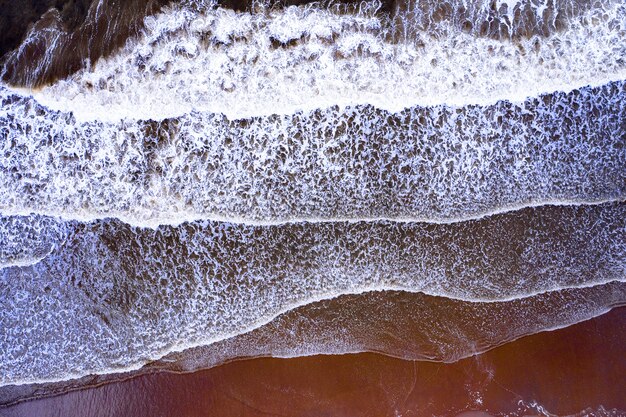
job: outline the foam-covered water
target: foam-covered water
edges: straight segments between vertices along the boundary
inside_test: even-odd
[[[388,291],[343,296],[303,306],[281,315],[267,324],[250,332],[214,344],[168,355],[150,366],[154,368],[187,371],[209,368],[235,358],[267,356],[278,357],[292,357],[322,354],[340,354],[360,352],[380,352],[404,359],[452,362],[468,356],[477,354],[525,335],[567,326],[604,313],[609,309],[624,302],[626,287],[625,283],[611,283],[592,287],[551,292],[511,301],[486,303],[461,301],[415,293]]]
[[[66,232],[64,225],[54,219],[37,216],[32,217],[12,216],[0,216],[0,268],[11,266],[24,266],[38,262],[49,254],[55,249],[57,244],[63,242]]]
[[[163,226],[155,230],[136,228],[114,220],[86,223],[58,221],[69,232],[52,253],[33,266],[0,269],[0,326],[7,330],[0,349],[3,384],[54,380],[138,367],[173,350],[214,342],[252,329],[293,307],[342,294],[384,289],[399,289],[471,301],[515,300],[548,291],[591,286],[625,279],[626,204],[616,203],[594,206],[535,208],[494,216],[478,221],[439,225],[377,222],[297,224],[267,227],[208,222],[187,223],[177,227]],[[584,298],[574,310],[584,316],[598,310],[583,310]],[[605,308],[621,299],[607,296]]]
[[[263,13],[241,13],[214,7],[211,2],[193,7],[182,5],[146,19],[144,34],[136,41],[130,41],[123,50],[68,79],[35,93],[36,100],[51,108],[74,112],[78,120],[159,119],[182,116],[194,111],[226,114],[230,119],[322,109],[335,105],[343,106],[365,104],[393,112],[413,106],[487,104],[506,99],[516,102],[545,93],[570,90],[588,85],[599,85],[626,78],[626,6],[620,1],[598,4],[566,20],[565,27],[544,37],[538,36],[496,39],[466,32],[450,10],[414,6],[396,16],[404,34],[400,42],[388,42],[398,28],[375,13],[380,4],[365,1],[356,13],[342,14],[314,7],[295,7]],[[522,2],[516,9],[514,4],[496,7],[505,13],[501,19],[515,21],[514,12],[524,5],[537,22],[543,20],[542,7],[533,2]],[[490,7],[490,2],[479,2],[463,21],[478,23]],[[462,2],[453,2],[449,9],[458,9]]]
[[[393,114],[369,106],[340,109],[336,107],[285,116],[273,116],[233,121],[211,113],[196,113],[163,121],[77,122],[72,114],[49,111],[27,98],[4,93],[0,130],[6,137],[0,159],[0,211],[6,215],[36,213],[86,220],[113,216],[135,225],[175,224],[198,219],[219,219],[260,223],[294,220],[373,219],[380,218],[431,221],[453,221],[543,203],[581,203],[623,199],[626,194],[626,104],[626,84],[618,82],[604,86],[542,96],[516,105],[504,101],[491,106],[414,108]]]
[[[86,221],[113,216],[130,224],[150,227],[206,219],[253,223],[295,221],[391,219],[436,222],[458,221],[534,205],[596,203],[623,199],[626,189],[625,104],[625,5],[621,2],[478,2],[470,5],[454,1],[390,4],[373,2],[352,6],[338,4],[325,8],[315,5],[274,9],[261,2],[250,6],[254,13],[233,12],[209,2],[183,2],[145,19],[144,32],[113,55],[33,94],[0,87],[0,133],[5,137],[0,154],[0,213],[7,215],[41,214]],[[48,36],[49,28],[40,34],[35,27],[30,36]],[[54,51],[57,40],[51,39],[48,51]],[[35,76],[43,62],[30,69]]]

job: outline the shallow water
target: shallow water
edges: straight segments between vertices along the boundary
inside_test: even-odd
[[[520,416],[537,415],[623,416],[626,406],[623,395],[625,366],[622,353],[625,345],[624,334],[614,329],[624,329],[626,316],[623,307],[591,320],[558,330],[529,336],[482,354],[451,364],[395,359],[374,354],[316,356],[290,359],[256,359],[239,361],[208,370],[187,374],[157,373],[51,398],[24,403],[0,410],[2,417],[34,415],[49,416],[56,415],[75,416],[88,414],[93,416],[152,415],[208,416],[224,414],[246,416],[275,415],[307,416],[312,415],[350,416],[355,415],[395,416],[457,415],[470,412],[477,416],[496,415]]]
[[[177,349],[208,344],[254,329],[283,312],[317,300],[374,290],[399,289],[468,301],[492,301],[523,300],[535,294],[623,281],[626,240],[625,203],[613,203],[604,205],[546,206],[487,217],[480,220],[448,224],[365,222],[296,223],[273,226],[249,226],[205,221],[150,229],[135,228],[115,220],[80,223],[27,217],[7,224],[9,228],[42,220],[47,221],[46,233],[57,232],[58,241],[44,234],[31,250],[53,247],[49,254],[32,265],[3,268],[0,272],[2,291],[0,322],[9,331],[1,350],[3,384],[48,381],[135,368]],[[595,302],[575,299],[558,307],[575,315],[553,320],[547,328],[575,322],[576,313],[583,319],[598,314],[597,310],[624,301],[622,292]],[[23,228],[17,228],[15,248],[29,250],[20,239]]]

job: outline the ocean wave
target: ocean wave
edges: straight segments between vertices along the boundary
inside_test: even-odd
[[[283,10],[252,14],[216,8],[213,3],[193,8],[183,5],[146,18],[144,32],[138,40],[129,42],[122,50],[67,79],[33,92],[33,97],[48,108],[72,113],[80,121],[108,121],[177,118],[193,112],[223,113],[231,120],[276,114],[289,115],[299,111],[308,112],[337,105],[341,107],[369,105],[391,112],[398,112],[410,107],[445,105],[453,106],[488,105],[503,100],[520,103],[529,98],[557,91],[567,92],[586,86],[597,86],[626,79],[626,6],[621,2],[610,2],[602,7],[595,7],[569,22],[565,29],[548,37],[496,40],[466,33],[445,20],[425,32],[418,31],[403,42],[391,44],[384,24],[370,9],[376,10],[376,4],[364,2],[365,13],[339,14],[313,7],[291,7]],[[416,25],[415,16],[408,14],[403,21],[404,30],[414,32],[406,26]]]
[[[595,88],[584,88],[568,94],[556,93],[529,100],[519,105],[504,101],[492,106],[415,108],[394,114],[368,106],[341,109],[337,107],[286,116],[274,116],[232,121],[216,114],[198,113],[163,121],[125,121],[110,124],[100,122],[78,123],[71,113],[51,112],[32,100],[1,89],[0,132],[8,138],[0,147],[0,213],[18,215],[32,212],[86,220],[113,216],[135,225],[152,226],[201,219],[215,219],[258,224],[300,220],[348,219],[408,219],[441,222],[468,219],[511,208],[550,202],[597,202],[623,199],[626,194],[626,148],[623,143],[626,109],[626,83],[618,82]]]
[[[169,354],[147,366],[143,372],[165,369],[178,372],[190,372],[216,366],[238,358],[269,357],[287,358],[325,354],[337,354],[375,352],[402,359],[450,363],[482,353],[530,334],[560,329],[600,315],[626,303],[626,285],[622,283],[610,283],[591,287],[553,291],[514,300],[487,303],[462,301],[419,293],[387,290],[345,295],[304,305],[285,312],[266,324],[250,331],[216,343]]]
[[[496,69],[507,71],[507,59],[514,64],[529,64],[534,60],[526,53],[541,58],[535,63],[549,72],[556,68],[544,64],[543,59],[552,59],[553,55],[536,49],[554,47],[559,56],[572,51],[578,58],[572,70],[582,68],[576,64],[586,61],[595,69],[603,63],[586,46],[593,39],[594,47],[613,52],[620,51],[619,42],[611,49],[611,36],[619,36],[620,18],[612,13],[619,1],[558,0],[550,1],[482,1],[468,2],[461,0],[435,1],[370,1],[355,3],[348,1],[309,2],[300,0],[182,1],[155,14],[167,1],[136,0],[122,4],[92,1],[87,10],[72,13],[52,7],[31,26],[9,28],[14,34],[28,32],[14,51],[4,56],[0,77],[13,85],[40,86],[71,74],[86,66],[88,72],[101,57],[120,55],[118,49],[126,43],[125,54],[139,43],[143,52],[154,47],[159,58],[147,61],[164,64],[167,70],[171,63],[167,58],[174,48],[175,61],[182,62],[186,58],[196,58],[195,65],[200,67],[207,56],[193,53],[198,45],[209,50],[208,61],[212,66],[225,56],[219,54],[219,49],[228,49],[230,61],[245,48],[263,51],[262,57],[283,58],[277,49],[289,48],[297,50],[291,57],[309,59],[321,51],[330,52],[329,58],[345,68],[331,69],[337,76],[351,65],[380,67],[381,62],[367,58],[388,58],[389,53],[395,54],[405,64],[429,46],[425,63],[434,62],[444,68],[448,60],[468,66],[456,51],[466,52],[472,39],[477,39],[476,52],[481,54],[474,66],[483,64],[489,69],[489,60],[493,61],[493,54],[488,54],[479,46],[494,47],[504,60]],[[289,61],[289,67],[303,70],[300,75],[305,79],[307,70],[329,69],[322,63],[316,67],[296,60]],[[257,61],[232,62],[237,65],[270,70],[276,66],[262,59]],[[147,58],[144,52],[132,66],[141,68]],[[153,74],[157,78],[163,74],[162,65],[157,65]],[[461,74],[458,66],[450,65],[457,75]],[[227,81],[223,88],[230,89],[234,86]],[[183,84],[190,84],[189,77],[183,77]],[[618,28],[605,39],[606,32]],[[121,59],[112,57],[113,66]],[[518,52],[510,44],[521,47]],[[273,80],[263,75],[265,82]],[[398,69],[406,72],[406,65]],[[239,14],[233,10],[246,10]]]
[[[626,304],[626,6],[623,1],[567,0],[457,0],[326,2],[284,8],[290,2],[185,0],[152,14],[165,0],[134,0],[127,3],[95,1],[68,26],[66,13],[54,8],[43,14],[17,49],[0,58],[0,78],[13,85],[0,87],[0,387],[50,382],[73,386],[80,377],[160,370],[191,371],[247,356],[294,356],[372,351],[403,358],[448,362],[476,354],[525,335],[570,325]]]
[[[162,371],[185,373],[217,367],[237,359],[268,357],[290,358],[322,354],[333,355],[350,353],[373,352],[401,359],[449,363],[471,356],[478,355],[504,344],[512,343],[520,337],[569,326],[601,315],[612,308],[624,303],[626,287],[622,284],[613,283],[595,287],[557,291],[508,302],[484,303],[466,302],[421,294],[397,291],[370,292],[357,295],[342,295],[335,298],[305,305],[281,314],[268,323],[251,331],[215,343],[172,353],[135,371],[91,376],[41,384],[0,387],[0,408],[20,402],[113,383]]]
[[[222,217],[192,213],[182,213],[170,214],[168,217],[148,220],[138,219],[134,217],[129,217],[127,213],[109,213],[105,215],[98,213],[81,212],[81,214],[49,211],[39,212],[10,208],[0,211],[0,221],[11,218],[18,218],[29,223],[31,216],[46,218],[50,220],[56,219],[60,222],[73,223],[73,222],[88,223],[103,220],[120,221],[130,226],[139,228],[156,229],[162,226],[179,226],[185,223],[207,222],[219,222],[249,226],[278,226],[299,223],[360,223],[367,222],[450,224],[483,219],[487,217],[533,208],[545,206],[574,206],[597,205],[626,202],[626,197],[616,197],[616,198],[597,200],[545,200],[535,201],[495,208],[489,211],[472,213],[467,217],[449,218],[387,217],[337,217],[327,218],[297,217],[283,219],[261,220],[250,220],[246,218],[230,217]],[[8,262],[5,266],[12,266]]]
[[[626,204],[615,203],[595,206],[543,207],[489,217],[478,221],[440,225],[412,223],[327,223],[256,227],[223,223],[199,222],[153,230],[134,228],[117,221],[69,224],[66,239],[51,255],[32,267],[0,269],[0,326],[8,330],[1,349],[2,384],[36,382],[137,368],[172,351],[212,343],[255,328],[296,307],[343,294],[379,290],[404,290],[475,302],[511,301],[549,291],[588,287],[626,279],[626,217]]]

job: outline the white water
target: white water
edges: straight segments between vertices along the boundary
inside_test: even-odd
[[[20,216],[0,216],[0,269],[12,266],[26,266],[36,264],[56,249],[57,245],[63,242],[67,233],[66,225],[52,218],[37,216],[28,217]]]
[[[623,145],[626,95],[626,5],[620,2],[579,6],[580,10],[567,2],[554,4],[498,2],[496,15],[513,29],[519,24],[513,12],[529,6],[536,26],[555,24],[559,15],[570,14],[562,31],[553,27],[547,36],[488,38],[462,30],[461,18],[436,21],[431,9],[406,12],[391,20],[374,13],[380,5],[363,3],[356,15],[306,6],[252,14],[213,8],[211,3],[184,4],[147,18],[144,33],[114,55],[33,94],[0,88],[0,132],[7,138],[0,145],[0,214],[14,215],[38,214],[85,221],[113,217],[133,225],[152,227],[205,219],[257,224],[276,224],[290,221],[389,220],[440,222],[460,221],[533,205],[614,202],[626,196],[626,149]],[[479,2],[467,12],[476,26],[496,12]],[[392,43],[387,39],[401,27],[402,40]],[[553,7],[553,22],[543,21]]]
[[[284,10],[253,14],[242,13],[206,6],[198,13],[183,5],[146,19],[144,35],[110,58],[99,60],[96,66],[33,94],[37,101],[52,109],[72,111],[77,120],[117,121],[122,118],[159,120],[170,117],[180,117],[193,111],[223,114],[232,119],[324,109],[334,105],[342,107],[367,104],[393,112],[416,106],[492,104],[499,100],[521,102],[528,98],[555,91],[568,91],[588,85],[596,86],[626,78],[626,6],[621,2],[609,2],[602,8],[595,7],[569,20],[566,29],[547,37],[495,40],[463,32],[451,22],[443,21],[425,32],[414,29],[408,15],[403,22],[408,38],[398,43],[385,41],[390,28],[373,13],[377,8],[375,3],[364,3],[359,14],[338,14],[312,7],[291,7]],[[273,47],[272,40],[287,44],[293,42],[290,47]],[[509,4],[508,11],[512,13],[514,4]],[[534,13],[541,14],[541,6]]]
[[[621,82],[568,94],[556,94],[517,105],[502,103],[486,107],[412,109],[394,115],[369,107],[320,110],[304,114],[233,121],[212,114],[197,113],[159,123],[127,121],[78,123],[70,114],[49,112],[29,99],[4,93],[0,130],[7,136],[0,154],[0,213],[7,215],[42,214],[82,220],[116,217],[130,224],[153,227],[203,219],[262,224],[301,220],[382,219],[446,222],[469,219],[521,207],[542,204],[590,203],[623,199],[626,194],[626,149],[623,145],[626,95],[625,84]]]

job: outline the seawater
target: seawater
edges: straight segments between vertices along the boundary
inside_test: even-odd
[[[625,302],[626,254],[626,6],[621,2],[552,1],[418,2],[302,5],[282,8],[254,1],[243,11],[233,11],[209,1],[182,1],[144,18],[142,30],[121,48],[48,85],[41,82],[67,51],[68,35],[61,25],[34,26],[20,47],[5,58],[0,75],[8,80],[13,69],[26,65],[21,84],[0,84],[0,329],[0,385],[43,383],[134,370],[163,358],[157,368],[193,370],[248,355],[285,356],[374,351],[407,358],[452,362],[532,333],[567,326],[604,313]],[[31,45],[46,45],[44,55],[31,56]],[[406,322],[411,334],[393,324]],[[389,343],[388,334],[405,343]],[[456,311],[454,320],[440,312]],[[89,18],[102,19],[95,9]]]

